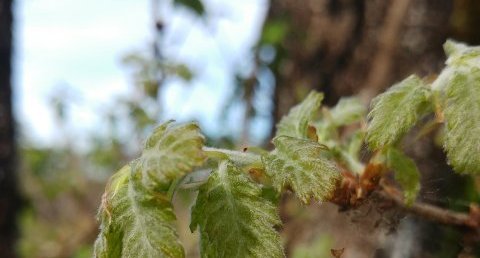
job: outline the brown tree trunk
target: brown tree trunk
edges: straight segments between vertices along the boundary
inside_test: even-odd
[[[17,237],[16,216],[20,206],[19,196],[17,190],[17,184],[15,166],[15,145],[14,122],[12,111],[12,96],[11,83],[12,61],[12,26],[13,22],[12,15],[12,0],[0,0],[0,256],[4,258],[16,257],[15,250],[15,242]]]

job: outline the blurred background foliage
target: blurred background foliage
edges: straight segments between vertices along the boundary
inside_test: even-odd
[[[232,94],[226,102],[223,113],[226,118],[239,102],[244,110],[242,121],[237,121],[241,136],[207,134],[209,146],[240,148],[256,143],[269,148],[268,136],[252,141],[252,128],[259,117],[268,119],[272,133],[277,120],[312,89],[324,92],[326,105],[334,105],[341,96],[360,95],[365,105],[372,97],[402,78],[412,73],[423,75],[439,73],[445,59],[441,45],[448,37],[480,45],[480,2],[475,0],[420,0],[416,1],[402,0],[338,0],[278,0],[270,2],[257,41],[251,47],[252,58],[246,58],[250,69],[238,68],[233,75]],[[166,58],[162,52],[163,33],[168,23],[155,15],[153,25],[156,37],[144,51],[124,54],[123,63],[126,71],[132,79],[130,93],[116,99],[113,105],[104,108],[101,114],[108,129],[104,132],[92,132],[83,148],[76,147],[77,138],[65,126],[75,94],[64,87],[50,97],[51,111],[54,115],[64,144],[46,147],[29,142],[29,135],[20,135],[19,144],[20,165],[19,170],[24,206],[19,219],[21,233],[18,250],[21,257],[55,258],[72,257],[91,257],[93,242],[99,230],[95,216],[106,181],[110,175],[136,156],[146,136],[161,121],[166,119],[159,105],[161,89],[171,77],[190,83],[196,75],[187,64]],[[281,218],[286,223],[282,231],[288,257],[300,258],[330,257],[330,249],[346,249],[345,257],[456,257],[462,250],[461,242],[462,234],[456,230],[408,217],[401,220],[397,216],[364,210],[339,213],[334,205],[311,205],[306,208],[291,201],[287,194],[281,201]],[[432,141],[422,139],[406,149],[416,159],[422,173],[422,200],[442,206],[465,211],[471,202],[478,202],[478,179],[456,176],[446,164],[444,155]],[[175,199],[175,208],[179,215],[179,231],[189,257],[198,257],[197,237],[188,230],[189,208],[193,195],[187,190],[178,190]],[[208,27],[209,9],[207,3],[201,0],[174,0],[169,4],[189,11]]]

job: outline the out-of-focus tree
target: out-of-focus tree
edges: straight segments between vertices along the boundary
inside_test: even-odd
[[[12,8],[13,0],[1,0],[0,3],[0,252],[1,256],[7,258],[16,257],[14,248],[17,237],[17,227],[16,216],[20,207],[20,201],[17,189],[17,179],[15,137],[15,129],[12,111],[12,90],[11,85],[12,63],[12,55],[13,51],[12,44],[12,35],[13,21]]]

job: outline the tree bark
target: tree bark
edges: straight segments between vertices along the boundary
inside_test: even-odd
[[[6,258],[16,257],[15,250],[15,245],[17,234],[16,218],[20,205],[20,201],[17,187],[17,183],[15,167],[16,150],[15,145],[14,122],[12,111],[12,89],[11,84],[12,62],[12,27],[13,23],[12,6],[13,0],[0,0],[0,256]]]

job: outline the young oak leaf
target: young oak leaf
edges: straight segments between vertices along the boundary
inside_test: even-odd
[[[370,122],[367,131],[367,141],[372,149],[378,149],[384,146],[393,144],[397,141],[413,127],[420,118],[431,110],[430,99],[431,93],[429,87],[426,86],[419,77],[412,75],[392,87],[387,91],[372,100],[372,109],[368,115]]]
[[[195,204],[192,210],[192,219],[190,227],[192,231],[199,227],[201,242],[201,257],[226,257],[230,258],[257,257],[284,257],[283,251],[279,235],[273,227],[281,223],[275,206],[269,201],[261,197],[262,192],[261,187],[254,183],[238,168],[229,161],[222,161],[217,170],[213,171],[206,184],[201,187]]]
[[[446,151],[449,162],[457,172],[472,174],[480,174],[480,77],[480,69],[475,67],[471,67],[470,71],[458,71],[453,74],[450,81],[445,88],[445,94],[446,102],[444,113],[446,126],[445,127],[445,138],[444,147]]]
[[[280,136],[283,135],[300,138],[306,138],[308,125],[314,117],[315,113],[319,108],[323,99],[323,94],[318,92],[312,91],[301,103],[291,109],[288,115],[284,116],[281,120],[277,125],[277,131],[276,136]]]
[[[173,258],[184,257],[184,252],[183,248],[179,242],[174,223],[176,218],[173,212],[172,204],[164,194],[156,193],[145,188],[135,177],[139,175],[138,171],[132,173],[132,169],[130,165],[127,165],[114,175],[110,181],[103,198],[102,204],[99,211],[100,227],[101,231],[95,243],[95,257],[100,258],[115,258],[119,257],[126,258],[146,257],[150,258],[159,257],[166,257]],[[131,165],[135,167],[135,163]]]
[[[299,139],[287,136],[278,136],[272,140],[276,148],[274,151],[262,158],[265,165],[266,172],[271,178],[273,186],[280,191],[286,187],[291,188],[302,202],[307,203],[313,198],[318,201],[324,201],[331,197],[341,176],[338,168],[335,163],[326,157],[326,151],[324,146],[314,141]]]
[[[412,204],[415,200],[420,190],[420,173],[415,163],[412,159],[408,157],[400,151],[394,148],[389,148],[387,151],[387,166],[395,172],[395,180],[399,183],[402,188],[404,192],[404,196],[406,204]]]
[[[142,175],[141,179],[143,184],[149,189],[154,189],[158,191],[167,191],[172,181],[182,176],[191,171],[193,167],[202,165],[206,158],[202,150],[205,139],[201,134],[197,123],[174,124],[173,121],[169,121],[157,127],[150,137],[146,141],[144,149],[141,156],[138,160],[138,165],[141,170]]]

